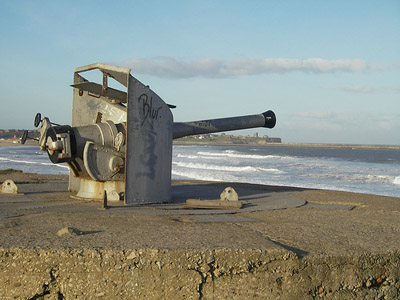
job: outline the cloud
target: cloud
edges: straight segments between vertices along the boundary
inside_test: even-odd
[[[320,112],[299,112],[290,114],[289,119],[291,124],[289,126],[293,128],[301,124],[304,129],[315,131],[340,131],[344,129],[344,128],[353,127],[355,119],[354,116],[348,113],[341,113],[325,111]]]
[[[397,134],[400,130],[400,112],[379,113],[374,111],[355,112],[349,111],[338,111],[334,112],[322,111],[315,111],[311,112],[307,112],[285,113],[279,114],[277,126],[273,132],[279,132],[277,135],[283,138],[284,141],[292,142],[335,143],[360,144],[376,144],[399,145],[400,141]]]
[[[378,92],[382,93],[399,93],[400,91],[400,87],[392,86],[386,86],[374,87],[358,85],[354,85],[356,86],[346,86],[338,87],[337,90],[344,92],[354,93],[367,94]]]
[[[345,92],[358,93],[370,93],[374,91],[374,89],[370,87],[366,86],[363,86],[358,85],[354,86],[351,86],[341,87],[340,90]]]
[[[299,112],[286,115],[290,122],[289,126],[297,126],[301,123],[304,129],[305,128],[316,130],[343,131],[344,133],[350,130],[370,131],[377,130],[389,130],[400,129],[400,114],[396,112],[383,114],[384,113],[368,112],[343,112],[317,111],[315,112]],[[371,122],[371,116],[374,116],[374,122]]]
[[[278,73],[283,73],[296,71],[312,73],[357,72],[363,72],[369,69],[369,65],[364,60],[358,59],[342,59],[330,60],[318,58],[312,58],[303,60],[286,58],[244,59],[229,61],[214,59],[202,59],[189,61],[181,60],[171,57],[156,57],[152,58],[134,58],[124,62],[122,66],[132,68],[134,72],[142,74],[165,78],[191,78],[195,77],[212,78],[226,78],[239,76]]]

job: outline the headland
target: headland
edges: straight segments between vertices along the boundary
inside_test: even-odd
[[[400,145],[373,145],[351,144],[316,143],[286,143],[281,141],[281,138],[272,138],[267,136],[259,137],[258,135],[250,136],[239,136],[222,134],[218,135],[214,134],[206,134],[208,135],[190,136],[174,140],[174,145],[203,145],[226,146],[226,145],[243,146],[276,147],[300,147],[323,148],[334,148],[357,149],[377,149],[400,150]]]

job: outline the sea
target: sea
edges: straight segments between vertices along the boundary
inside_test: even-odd
[[[230,145],[224,146],[204,145],[174,145],[172,163],[172,179],[221,181],[250,183],[282,186],[345,191],[387,196],[400,197],[400,150],[360,148],[319,147],[279,146],[241,146]],[[66,164],[55,164],[51,163],[46,152],[41,151],[37,146],[0,147],[0,170],[11,168],[26,172],[44,174],[70,174]]]

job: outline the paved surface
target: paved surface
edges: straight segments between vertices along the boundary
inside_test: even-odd
[[[343,253],[347,251],[380,251],[400,249],[400,240],[397,235],[400,230],[400,199],[394,198],[329,191],[321,191],[243,184],[191,182],[174,182],[172,191],[174,203],[131,207],[110,203],[110,209],[101,210],[101,203],[73,199],[67,191],[66,176],[49,176],[17,173],[0,176],[0,181],[4,181],[6,177],[14,179],[22,195],[0,195],[0,247],[70,247],[133,248],[152,247],[173,249],[214,247],[247,248],[261,248],[272,245],[289,249],[297,249],[297,253],[318,254]],[[232,185],[246,204],[241,210],[191,210],[183,209],[183,203],[187,198],[206,199],[218,199],[220,192],[228,185]],[[70,226],[77,228],[86,234],[69,239],[60,239],[56,234],[59,229]]]
[[[84,249],[98,254],[86,254],[92,257],[99,255],[99,264],[104,263],[104,255],[110,251],[114,260],[129,260],[134,249],[143,253],[135,255],[154,262],[155,267],[160,260],[170,261],[169,268],[159,269],[177,274],[184,269],[196,271],[194,290],[189,287],[192,283],[189,279],[178,284],[178,279],[171,285],[189,289],[187,298],[212,299],[219,295],[240,299],[253,298],[278,299],[281,294],[283,299],[296,297],[313,299],[317,295],[333,299],[374,298],[380,295],[389,299],[400,296],[399,272],[400,256],[400,199],[387,197],[340,192],[254,185],[204,182],[174,182],[173,191],[174,203],[131,207],[114,204],[110,209],[102,210],[100,202],[73,200],[67,191],[67,177],[15,173],[0,175],[0,182],[12,178],[24,195],[0,195],[0,247],[2,251],[3,266],[0,270],[0,279],[15,273],[11,266],[10,253],[20,253],[21,257],[29,258],[27,264],[42,256],[47,257],[51,267],[43,268],[43,277],[72,279],[66,275],[52,272],[61,264],[59,257],[68,257],[76,263],[80,256],[74,252]],[[220,192],[227,186],[233,186],[239,195],[239,199],[248,201],[242,210],[183,210],[183,203],[187,198],[218,199]],[[126,297],[171,298],[176,295],[155,289],[153,294],[147,294],[142,290],[131,293],[116,280],[119,289],[96,291],[100,295],[115,295],[124,291]],[[41,290],[30,294],[34,296],[61,293],[65,299],[79,296],[79,291],[69,292],[64,283],[51,292],[50,285],[40,285]],[[196,267],[184,267],[179,261],[188,259],[188,252],[203,258],[210,256],[214,257],[208,262],[196,263]],[[266,289],[264,294],[251,297],[239,288],[240,282],[258,289]],[[137,276],[155,276],[152,263],[147,269],[136,267]],[[75,228],[76,233],[57,235],[59,230],[66,227]],[[268,277],[276,284],[268,290],[264,281]],[[28,290],[15,287],[15,295],[28,294]],[[224,288],[216,289],[216,277],[225,282]],[[160,284],[165,284],[165,277],[150,278],[155,282],[164,278]],[[29,271],[24,272],[24,276],[29,279]],[[225,271],[217,269],[224,264]],[[230,274],[228,279],[220,274]],[[22,279],[15,279],[18,285]],[[149,287],[146,281],[141,285]],[[69,268],[69,273],[77,271]]]

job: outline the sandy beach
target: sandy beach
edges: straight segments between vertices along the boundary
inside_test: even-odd
[[[21,146],[23,145],[19,143],[19,140],[0,140],[0,147],[8,147]]]
[[[24,146],[24,145],[31,146],[38,146],[38,145],[37,141],[29,140],[27,140],[25,144],[21,144],[19,139],[2,139],[4,140],[0,140],[0,147],[7,147]]]

